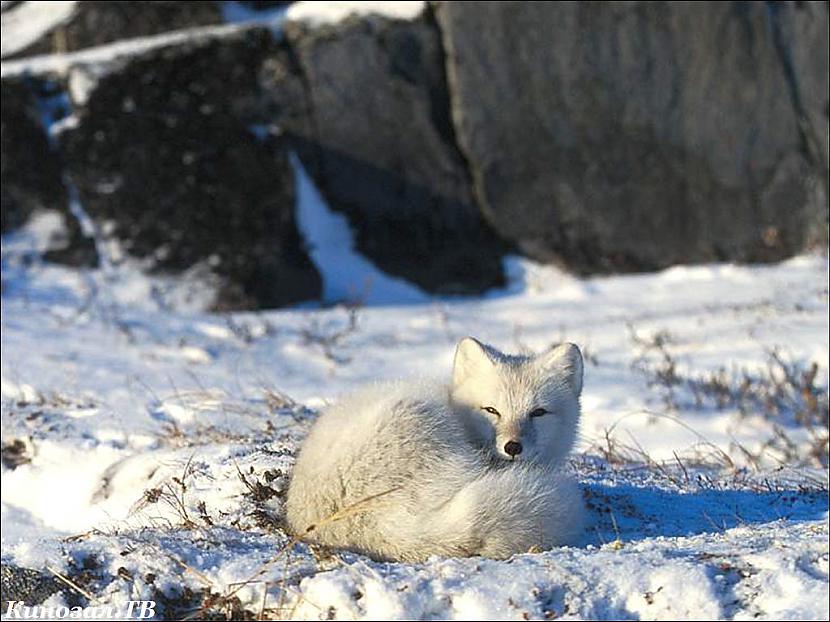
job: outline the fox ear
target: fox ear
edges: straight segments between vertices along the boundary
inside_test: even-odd
[[[579,347],[572,343],[563,343],[538,356],[538,360],[543,369],[557,375],[562,374],[577,396],[581,394],[583,379],[583,360]]]
[[[465,337],[458,343],[455,354],[453,366],[453,382],[454,386],[458,386],[472,376],[477,375],[492,369],[494,366],[494,362],[488,351],[490,349],[472,337]]]

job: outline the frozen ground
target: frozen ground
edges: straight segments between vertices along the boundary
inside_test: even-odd
[[[158,601],[168,616],[201,610],[315,618],[556,618],[815,618],[828,617],[828,540],[826,427],[804,425],[813,397],[826,408],[828,340],[828,260],[808,255],[765,268],[718,265],[675,268],[656,274],[578,280],[558,270],[511,258],[509,287],[481,299],[437,299],[379,273],[353,250],[343,219],[330,213],[298,166],[300,224],[323,274],[330,306],[219,316],[198,311],[210,301],[211,289],[195,274],[183,279],[146,279],[110,245],[104,270],[82,273],[41,263],[33,252],[59,223],[46,213],[24,230],[3,238],[2,355],[3,468],[2,473],[2,562],[68,575],[77,587],[52,596],[46,603],[95,604],[145,597]],[[351,554],[310,550],[280,532],[281,499],[297,447],[320,406],[344,391],[372,380],[409,375],[447,375],[455,342],[468,333],[508,350],[541,349],[564,338],[579,343],[587,355],[582,440],[572,466],[581,478],[592,519],[580,547],[520,556],[505,562],[470,559],[436,559],[422,565],[381,564]]]

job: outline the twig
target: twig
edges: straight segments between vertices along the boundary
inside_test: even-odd
[[[91,602],[97,602],[98,599],[90,593],[79,586],[67,577],[50,566],[46,565],[46,569],[54,575],[59,580],[86,598]]]

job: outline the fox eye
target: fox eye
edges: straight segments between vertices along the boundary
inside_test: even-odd
[[[481,407],[481,409],[485,411],[498,417],[500,417],[501,416],[499,412],[495,408],[490,406],[485,406],[487,407]]]
[[[537,408],[532,411],[529,414],[530,417],[540,417],[544,415],[549,413],[549,411],[543,408]]]

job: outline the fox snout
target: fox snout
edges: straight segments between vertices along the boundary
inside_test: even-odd
[[[508,440],[504,446],[504,452],[512,458],[522,453],[523,448],[521,443],[515,440]]]
[[[528,452],[532,447],[532,434],[528,437],[532,430],[528,430],[528,426],[520,422],[507,422],[499,435],[497,432],[496,441],[496,448],[498,453],[504,458],[512,461],[520,458],[518,457],[526,458]]]

